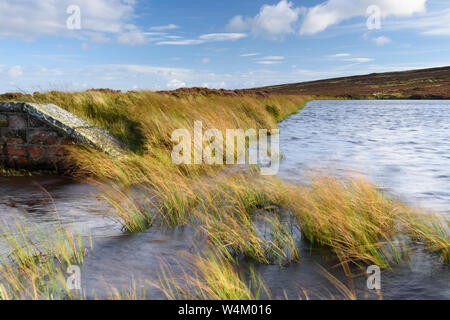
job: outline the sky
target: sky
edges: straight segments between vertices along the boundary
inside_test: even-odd
[[[146,0],[0,0],[0,92],[28,92],[54,90],[72,91],[93,88],[107,88],[125,90],[163,90],[194,86],[233,89],[298,82],[351,75],[444,66],[450,65],[450,0],[294,0],[290,1],[248,0],[194,0]]]

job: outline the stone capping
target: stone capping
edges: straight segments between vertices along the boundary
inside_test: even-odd
[[[108,132],[102,128],[93,126],[88,122],[65,110],[53,104],[43,104],[23,102],[0,102],[0,111],[9,112],[23,112],[47,124],[51,127],[67,135],[76,141],[102,151],[111,156],[117,157],[123,155],[129,151],[129,148]]]

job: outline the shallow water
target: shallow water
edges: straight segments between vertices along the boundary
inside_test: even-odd
[[[432,101],[314,101],[298,114],[281,123],[281,150],[285,158],[281,165],[280,176],[291,179],[310,168],[332,168],[340,173],[350,169],[368,175],[371,179],[407,202],[445,213],[450,209],[450,102]],[[151,229],[147,232],[134,235],[123,234],[120,224],[108,215],[109,208],[94,187],[62,177],[44,176],[40,177],[0,178],[0,220],[9,222],[20,217],[33,220],[44,226],[50,226],[60,219],[66,224],[75,221],[78,226],[89,228],[94,240],[94,248],[82,268],[82,287],[88,298],[105,298],[112,288],[121,289],[129,287],[135,281],[139,287],[158,280],[161,261],[165,261],[177,275],[181,275],[181,270],[190,263],[185,253],[196,253],[204,243],[190,227],[161,230]],[[328,249],[312,248],[300,238],[301,243],[300,262],[286,267],[256,265],[273,298],[305,298],[304,289],[309,298],[337,298],[341,296],[334,285],[325,277],[319,266],[324,267],[347,286],[354,286],[359,298],[376,299],[378,295],[366,288],[366,276],[360,276],[349,282],[342,269],[334,267],[338,262]],[[436,257],[422,253],[414,257],[410,264],[398,265],[393,272],[384,272],[382,276],[382,294],[385,299],[450,299],[450,274],[448,266],[442,266]],[[163,298],[160,292],[149,291],[147,298]],[[243,261],[242,269],[252,263]]]
[[[409,203],[445,213],[450,212],[450,101],[378,101],[315,101],[308,103],[307,107],[298,114],[291,117],[280,124],[281,134],[280,140],[282,152],[285,158],[281,166],[281,174],[286,177],[291,177],[307,168],[318,169],[339,168],[339,171],[354,170],[367,176],[376,183]]]

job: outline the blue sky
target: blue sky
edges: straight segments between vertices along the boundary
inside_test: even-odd
[[[450,4],[448,0],[332,0],[326,1],[210,0],[183,1],[179,0],[45,0],[0,0],[0,92],[58,90],[83,90],[88,88],[139,89],[165,90],[186,86],[198,86],[214,88],[245,88],[358,74],[442,66],[450,65]]]

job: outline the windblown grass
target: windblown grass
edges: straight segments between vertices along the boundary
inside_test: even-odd
[[[413,240],[427,247],[429,251],[440,255],[446,264],[450,264],[450,242],[449,237],[450,231],[450,221],[448,218],[438,215],[416,210],[410,210],[404,218],[403,223],[405,226],[405,230]]]
[[[252,269],[249,270],[247,275],[240,274],[229,260],[223,258],[217,253],[209,252],[206,257],[195,257],[195,267],[192,274],[185,272],[182,278],[178,278],[168,269],[161,268],[159,288],[169,300],[257,300],[263,298],[263,296],[271,298],[259,275]]]
[[[136,151],[119,158],[113,158],[89,149],[78,149],[72,154],[78,173],[91,175],[104,191],[104,196],[114,209],[116,216],[128,232],[140,232],[157,225],[172,226],[194,224],[216,251],[210,256],[199,259],[195,276],[187,276],[181,281],[192,285],[190,289],[173,280],[172,275],[162,274],[161,288],[169,299],[251,299],[259,297],[264,288],[256,274],[250,275],[253,285],[248,285],[236,271],[235,266],[241,256],[263,263],[284,264],[299,261],[297,234],[298,230],[313,245],[331,248],[344,264],[375,264],[383,268],[389,268],[408,257],[410,245],[419,243],[442,257],[445,264],[450,262],[449,222],[446,218],[420,212],[387,195],[365,179],[354,177],[343,179],[321,174],[312,176],[310,184],[297,185],[274,178],[261,178],[251,169],[242,172],[228,171],[226,166],[192,165],[177,166],[172,162],[171,153],[174,143],[171,139],[172,131],[183,128],[193,132],[194,121],[202,121],[204,130],[217,129],[223,133],[228,129],[277,129],[277,123],[301,108],[309,98],[301,96],[229,96],[193,94],[180,94],[178,97],[146,91],[124,93],[89,91],[73,93],[50,92],[22,98],[29,101],[54,103],[109,131]],[[31,267],[25,274],[33,274],[35,266],[43,263],[32,245],[25,250],[13,242],[11,247],[17,249],[14,266]],[[76,249],[70,251],[70,246],[46,247],[59,263],[68,263],[81,258]],[[284,213],[294,218],[294,226],[288,226],[283,218]],[[62,233],[60,242],[73,243],[67,233]],[[0,286],[0,297],[7,295],[6,287]],[[352,299],[351,292],[341,291]]]
[[[429,250],[442,255],[444,262],[448,264],[448,250],[449,246],[448,221],[443,217],[425,214],[411,208],[400,201],[384,193],[371,183],[361,177],[338,178],[321,174],[311,176],[311,183],[304,185],[291,184],[275,178],[263,178],[254,173],[247,172],[224,175],[193,180],[182,175],[177,177],[177,183],[158,188],[153,185],[140,190],[144,196],[142,201],[152,204],[141,207],[138,216],[151,217],[150,220],[171,226],[192,223],[197,225],[213,247],[230,260],[240,256],[244,256],[265,264],[273,263],[284,264],[298,261],[298,238],[295,234],[300,230],[304,237],[312,244],[331,248],[340,258],[342,263],[375,264],[383,268],[388,268],[408,258],[413,241],[421,241]],[[295,218],[295,223],[288,225],[282,219],[282,212]],[[183,201],[168,200],[167,195],[174,197],[178,193]],[[134,227],[131,219],[129,230],[139,229],[139,218]],[[178,190],[189,190],[183,193]]]
[[[60,226],[50,231],[44,231],[37,225],[33,223],[16,221],[15,227],[7,227],[3,224],[0,237],[6,252],[0,259],[0,298],[9,300],[22,299],[31,299],[35,300],[50,299],[79,298],[79,292],[70,291],[67,287],[64,269],[72,265],[82,265],[88,251],[84,237],[68,228]]]
[[[448,262],[448,249],[450,245],[449,230],[445,225],[446,217],[437,217],[430,219],[431,215],[425,215],[409,207],[403,203],[385,194],[374,185],[363,178],[357,177],[351,177],[347,179],[340,179],[321,174],[311,177],[312,183],[301,187],[289,187],[289,200],[288,206],[296,218],[305,237],[312,243],[332,248],[339,255],[343,262],[356,262],[360,261],[386,268],[407,258],[409,246],[412,242],[408,235],[414,235],[420,238],[432,251],[442,254],[445,262]]]
[[[276,129],[279,121],[298,111],[310,97],[304,96],[274,95],[263,97],[252,94],[237,96],[223,96],[215,94],[181,94],[177,97],[169,94],[162,94],[149,91],[112,92],[89,91],[70,93],[54,91],[22,96],[20,100],[42,103],[54,103],[90,122],[94,125],[102,127],[130,146],[140,155],[155,150],[172,149],[171,135],[174,130],[185,128],[193,131],[194,121],[202,121],[205,130],[215,128],[223,132],[227,129],[239,128],[246,129]]]

